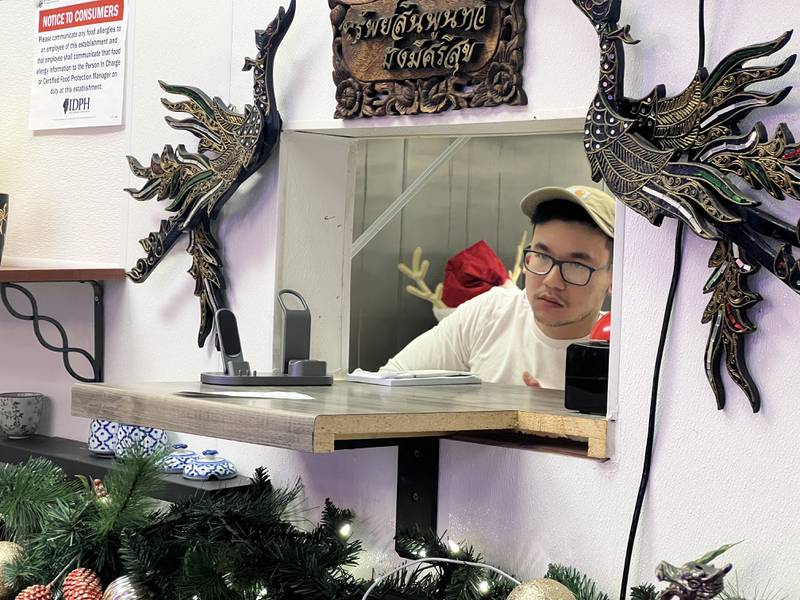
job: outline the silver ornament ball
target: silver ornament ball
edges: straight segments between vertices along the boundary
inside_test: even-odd
[[[133,585],[129,577],[124,576],[116,579],[110,584],[104,593],[103,600],[141,600],[142,598],[138,591]]]

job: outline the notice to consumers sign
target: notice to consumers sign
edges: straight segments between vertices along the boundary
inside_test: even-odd
[[[29,128],[34,130],[121,125],[124,91],[126,15],[126,0],[97,0],[79,3],[67,0],[44,0],[37,12],[36,35],[37,39],[32,86]]]

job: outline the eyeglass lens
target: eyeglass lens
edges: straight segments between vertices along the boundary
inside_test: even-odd
[[[586,285],[591,277],[592,272],[590,268],[580,263],[567,261],[559,264],[562,278],[567,282],[576,285]],[[538,275],[547,275],[556,263],[554,259],[548,255],[537,252],[528,252],[525,256],[525,265],[528,270]]]

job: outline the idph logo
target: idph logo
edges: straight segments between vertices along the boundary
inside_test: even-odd
[[[83,98],[66,98],[63,103],[64,114],[71,112],[87,112],[90,108],[90,102],[91,100],[88,96]]]

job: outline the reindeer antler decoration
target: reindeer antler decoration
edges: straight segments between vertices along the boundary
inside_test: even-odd
[[[408,293],[431,303],[436,309],[450,309],[443,301],[443,283],[439,283],[432,292],[425,280],[430,266],[430,261],[422,258],[422,248],[417,246],[412,255],[412,263],[411,267],[402,262],[397,265],[401,273],[413,281],[416,285],[407,285],[405,289]],[[528,231],[523,231],[516,251],[513,269],[507,271],[509,279],[505,282],[504,286],[513,285],[518,285],[519,278],[523,275],[521,261],[528,238]]]
[[[425,281],[430,265],[429,259],[422,260],[422,248],[417,246],[412,255],[412,266],[408,267],[405,263],[401,263],[397,266],[401,273],[410,279],[415,282],[416,286],[408,285],[405,288],[408,293],[424,300],[428,301],[436,308],[444,309],[448,308],[442,300],[443,290],[443,284],[439,283],[432,292]]]
[[[513,270],[508,271],[509,278],[515,285],[519,285],[519,280],[523,273],[522,268],[522,260],[524,251],[528,238],[528,231],[523,231],[521,238],[516,250]]]

